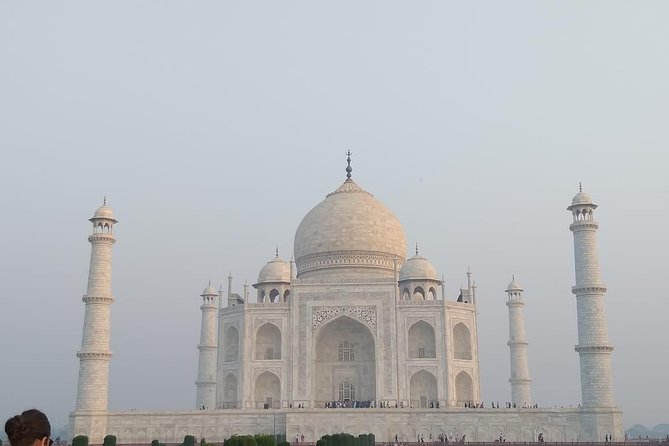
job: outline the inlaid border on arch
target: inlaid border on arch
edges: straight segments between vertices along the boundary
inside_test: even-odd
[[[436,380],[438,375],[438,368],[435,366],[412,366],[407,368],[407,377],[409,382],[413,376],[421,371],[429,372]]]
[[[377,328],[376,306],[314,306],[312,309],[312,332],[315,332],[325,323],[340,316],[347,316],[359,321],[371,328],[372,332],[376,334]]]
[[[283,335],[283,328],[282,330],[283,320],[281,319],[270,319],[263,317],[259,318],[255,318],[253,322],[254,330],[257,334],[258,329],[264,325],[269,323],[276,326]]]
[[[432,326],[436,333],[436,318],[429,316],[409,316],[405,318],[407,330],[412,326],[417,323],[422,321],[427,323]]]
[[[253,372],[254,383],[260,375],[266,372],[273,374],[277,377],[280,383],[282,382],[282,369],[279,367],[254,367]]]

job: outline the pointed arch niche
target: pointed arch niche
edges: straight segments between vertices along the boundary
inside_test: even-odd
[[[459,406],[463,405],[466,402],[473,402],[473,384],[471,376],[465,371],[460,371],[456,377],[455,382],[455,387],[456,399]]]
[[[464,323],[460,322],[453,327],[453,341],[454,359],[468,360],[472,360],[472,346],[470,330]]]
[[[255,360],[268,360],[281,359],[281,333],[278,327],[272,323],[267,322],[260,327],[256,332],[255,347]]]
[[[430,407],[430,403],[434,404],[438,401],[437,392],[437,382],[435,376],[431,373],[425,370],[420,370],[411,377],[410,382],[410,403],[412,408],[417,408]]]
[[[267,371],[262,373],[256,378],[254,388],[254,399],[256,408],[281,408],[281,386],[279,377],[273,373]]]
[[[239,335],[238,330],[234,326],[230,326],[225,332],[224,339],[224,362],[234,362],[239,360]]]
[[[432,326],[428,323],[424,321],[418,321],[409,327],[408,336],[408,357],[413,359],[416,358],[436,358],[435,332]]]
[[[226,409],[231,408],[237,408],[238,394],[238,382],[236,377],[233,373],[229,373],[224,379],[223,396],[223,403],[222,408]]]

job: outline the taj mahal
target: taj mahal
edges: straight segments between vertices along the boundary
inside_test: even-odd
[[[303,434],[305,442],[314,442],[324,434],[343,433],[375,433],[377,441],[415,441],[419,435],[436,439],[439,435],[471,441],[493,441],[503,434],[507,441],[536,441],[539,435],[547,441],[623,441],[622,412],[615,404],[611,365],[611,353],[604,304],[606,289],[600,277],[594,213],[597,206],[586,192],[579,191],[568,206],[574,242],[576,311],[582,400],[577,408],[539,408],[533,404],[523,313],[523,289],[514,278],[506,287],[509,333],[511,407],[470,409],[485,399],[480,392],[476,285],[467,269],[467,283],[455,297],[446,295],[442,276],[416,246],[409,258],[403,226],[388,208],[353,180],[349,153],[346,180],[305,215],[294,236],[294,260],[286,261],[278,253],[260,269],[257,282],[237,293],[229,276],[227,290],[207,286],[201,294],[201,325],[194,407],[188,411],[137,411],[115,412],[108,410],[112,284],[112,249],[117,221],[106,202],[94,213],[89,241],[92,246],[81,347],[76,406],[70,417],[70,435],[87,435],[92,444],[101,444],[105,434],[116,435],[120,444],[150,443],[153,439],[176,444],[189,434],[215,443],[235,434],[285,433],[288,439]]]

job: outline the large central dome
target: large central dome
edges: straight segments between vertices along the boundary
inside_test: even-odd
[[[352,179],[348,178],[337,190],[329,194],[304,217],[296,232],[294,246],[298,277],[348,274],[356,272],[368,276],[385,276],[392,277],[394,270],[393,258],[399,267],[405,261],[406,245],[403,227],[393,213],[370,194],[358,186]]]

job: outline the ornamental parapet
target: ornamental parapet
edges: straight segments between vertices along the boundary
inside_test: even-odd
[[[116,242],[116,239],[113,234],[107,233],[94,233],[96,234],[92,234],[88,237],[88,241],[91,243],[107,243],[112,244]]]
[[[609,345],[593,345],[585,346],[575,345],[574,350],[580,354],[588,354],[609,353],[614,350],[614,347]]]
[[[599,224],[593,220],[580,220],[582,221],[577,221],[570,224],[569,228],[571,231],[592,230],[596,230],[599,228]]]
[[[446,300],[401,300],[397,302],[399,306],[413,306],[417,305],[422,306],[435,306],[440,307],[445,305]]]
[[[90,359],[105,360],[109,360],[113,355],[114,354],[110,351],[106,352],[83,352],[79,351],[81,352],[77,352],[76,356],[80,359]]]
[[[243,307],[252,308],[290,308],[290,302],[264,302],[250,303],[244,303]],[[230,307],[224,307],[225,310]]]
[[[606,286],[599,284],[591,284],[587,285],[578,285],[572,287],[572,293],[576,295],[583,294],[603,294],[607,292]]]
[[[114,302],[114,298],[110,296],[89,295],[85,294],[84,296],[83,294],[82,301],[85,303],[110,303],[110,304]]]

